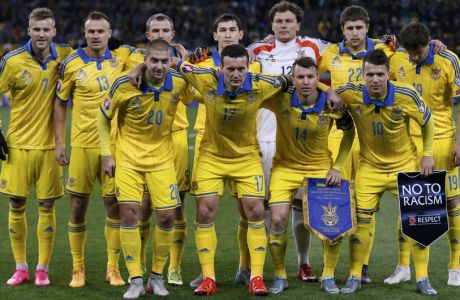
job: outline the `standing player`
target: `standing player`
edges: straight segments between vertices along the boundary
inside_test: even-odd
[[[350,238],[350,276],[345,286],[341,289],[341,293],[349,294],[357,291],[361,284],[361,275],[363,262],[368,250],[370,237],[373,233],[371,226],[372,220],[379,207],[379,201],[383,193],[387,190],[397,196],[396,172],[406,172],[421,169],[421,175],[430,175],[434,167],[432,144],[434,128],[430,110],[416,92],[414,88],[404,83],[389,81],[389,61],[383,50],[371,50],[363,60],[363,71],[365,84],[358,84],[348,83],[337,90],[353,118],[358,134],[360,145],[360,162],[357,169],[355,186],[357,219],[357,230]],[[432,295],[437,293],[429,284],[428,273],[429,247],[424,247],[411,240],[411,250],[414,255],[417,277],[417,289],[426,295]],[[409,134],[409,119],[415,120],[422,129],[423,147],[423,156],[420,166],[417,157],[417,150]]]
[[[354,137],[353,121],[348,113],[332,112],[326,107],[327,94],[318,89],[319,77],[316,64],[312,58],[302,57],[295,61],[292,67],[293,84],[295,88],[289,89],[284,94],[282,98],[273,98],[267,101],[262,105],[275,113],[277,124],[277,148],[273,161],[273,168],[271,174],[269,206],[270,204],[270,221],[269,247],[275,271],[275,277],[271,293],[278,294],[288,287],[287,277],[284,260],[288,238],[287,234],[288,220],[291,202],[296,192],[303,184],[305,178],[326,178],[326,183],[333,186],[340,183],[342,169],[353,143]],[[333,245],[323,241],[324,257],[324,269],[322,279],[322,287],[329,293],[335,293],[339,292],[334,280],[334,271],[340,254],[341,244]],[[328,146],[328,137],[335,119],[337,127],[344,131],[339,153],[334,164]]]
[[[243,25],[241,21],[236,15],[226,13],[219,16],[214,20],[213,29],[213,35],[214,39],[217,43],[217,50],[212,52],[212,56],[197,64],[198,67],[215,68],[221,67],[221,60],[220,56],[224,47],[230,45],[238,44],[243,37],[244,33]],[[239,251],[240,255],[239,264],[235,277],[235,283],[249,285],[250,273],[249,267],[250,261],[250,257],[247,242],[247,236],[248,222],[246,217],[240,200],[236,199],[238,208],[240,213],[240,220],[238,227],[237,235],[239,246]],[[200,150],[201,141],[205,133],[206,108],[204,104],[199,104],[195,126],[196,135],[195,142],[195,148],[192,173],[192,183],[195,182],[194,177],[196,173],[196,168]],[[254,62],[249,65],[249,72],[256,74],[260,73],[261,67],[259,62]],[[198,287],[202,280],[202,275],[199,275],[196,279],[190,282],[190,287]],[[235,195],[234,185],[230,183],[232,197]]]
[[[333,44],[324,51],[319,66],[320,74],[329,73],[332,87],[337,88],[349,82],[358,82],[364,80],[362,65],[362,60],[369,51],[376,49],[383,49],[389,58],[395,52],[387,45],[379,40],[371,39],[367,36],[370,19],[368,13],[363,7],[357,6],[349,6],[343,10],[340,16],[340,24],[344,39],[341,43]],[[359,143],[355,140],[351,153],[346,162],[343,175],[345,179],[354,180],[358,161]],[[332,128],[329,138],[329,146],[334,158],[338,155],[339,146],[342,138],[342,131]],[[373,244],[374,236],[371,235],[370,246],[364,262],[361,279],[363,283],[371,283],[368,273],[368,263]],[[375,228],[375,217],[371,224],[371,228]]]
[[[428,106],[432,107],[432,113],[435,125],[433,151],[437,169],[447,170],[446,191],[448,203],[449,227],[449,238],[450,260],[448,267],[448,285],[460,286],[460,233],[460,208],[459,204],[460,188],[458,178],[458,167],[460,155],[460,138],[455,142],[456,131],[453,116],[453,107],[460,99],[460,63],[458,58],[453,52],[445,50],[435,54],[433,45],[429,44],[430,38],[430,30],[421,23],[413,23],[404,27],[400,33],[401,43],[406,51],[398,51],[392,58],[390,62],[391,77],[398,81],[404,82],[413,85],[421,96],[423,96]],[[404,236],[399,227],[398,231],[399,239],[399,262],[394,274],[387,278],[384,282],[388,284],[396,284],[410,279],[410,241]],[[422,140],[419,128],[411,126],[411,135],[419,151],[419,158],[422,158]]]
[[[192,186],[192,191],[197,198],[196,235],[196,243],[204,280],[194,292],[197,295],[211,295],[217,291],[214,267],[214,259],[217,243],[216,233],[214,223],[219,203],[224,187],[224,179],[228,178],[233,181],[248,220],[247,240],[251,261],[251,278],[249,286],[249,293],[255,295],[268,295],[263,279],[263,270],[267,239],[263,215],[263,201],[265,194],[264,176],[259,156],[259,149],[256,139],[256,117],[258,109],[263,101],[280,93],[287,85],[287,79],[282,76],[273,77],[248,74],[249,57],[245,48],[239,45],[228,45],[221,52],[222,73],[216,78],[214,69],[197,67],[180,61],[178,68],[186,80],[202,94],[207,113],[205,133],[201,145],[195,176],[196,184]]]
[[[168,270],[168,283],[176,285],[183,285],[180,265],[185,243],[186,231],[185,207],[184,203],[185,197],[185,193],[190,190],[189,167],[189,156],[187,130],[189,125],[186,112],[186,106],[180,101],[177,106],[177,110],[172,129],[172,140],[174,152],[174,161],[178,184],[180,197],[182,205],[178,206],[176,209],[174,225],[174,236],[170,251],[170,262]],[[170,17],[161,13],[150,16],[146,23],[146,30],[145,34],[148,40],[151,41],[158,39],[171,43],[175,34],[173,21]],[[153,211],[151,205],[151,201],[148,193],[146,193],[143,201],[139,226],[139,231],[141,235],[141,264],[143,269],[145,269],[146,259],[146,248],[150,233],[151,224],[150,219]],[[144,55],[134,55],[130,61],[136,64],[144,62]],[[173,57],[182,57],[177,45],[171,48],[171,53]]]
[[[174,164],[174,152],[170,151],[173,146],[172,129],[179,101],[191,101],[192,95],[185,82],[177,72],[170,71],[171,61],[171,47],[165,40],[153,40],[147,46],[146,51],[144,81],[140,90],[130,84],[126,76],[119,77],[113,84],[109,96],[101,106],[100,126],[101,150],[104,171],[111,177],[115,176],[116,185],[121,215],[121,242],[132,284],[124,295],[124,299],[134,299],[144,294],[142,274],[140,266],[141,241],[137,225],[145,184],[151,192],[152,204],[155,210],[157,222],[153,234],[154,253],[150,278],[147,285],[147,291],[163,297],[169,294],[164,285],[162,273],[173,242],[175,210],[181,203],[178,191],[176,174]],[[110,121],[118,113],[118,127],[116,142],[116,167],[110,151]]]
[[[47,8],[36,8],[29,14],[29,26],[27,32],[31,39],[26,45],[15,50],[4,56],[0,64],[0,94],[10,91],[12,95],[11,106],[11,114],[7,137],[9,149],[3,149],[8,154],[8,159],[3,163],[0,179],[0,192],[10,198],[10,206],[8,222],[10,239],[13,253],[16,263],[16,273],[7,281],[7,285],[18,285],[29,280],[28,267],[26,256],[27,224],[25,213],[26,201],[30,187],[35,181],[39,215],[37,232],[39,247],[39,252],[38,262],[35,274],[35,286],[49,286],[48,267],[52,253],[56,229],[55,209],[54,204],[55,200],[63,196],[62,179],[62,169],[54,159],[55,142],[52,127],[52,112],[58,77],[57,73],[59,64],[71,51],[70,47],[53,44],[52,40],[56,34],[54,14]]]
[[[106,279],[112,285],[123,285],[125,281],[121,278],[118,268],[118,261],[120,249],[120,224],[119,209],[115,196],[114,180],[102,173],[99,139],[96,121],[100,103],[107,95],[114,80],[123,71],[124,65],[132,50],[126,47],[121,47],[113,51],[108,50],[108,40],[111,35],[110,23],[107,16],[100,12],[92,12],[87,17],[84,29],[87,47],[78,49],[68,56],[61,66],[60,74],[62,81],[62,86],[58,92],[54,107],[54,121],[56,136],[56,158],[59,164],[64,165],[69,163],[65,153],[65,144],[64,139],[66,112],[68,101],[72,99],[72,118],[71,141],[72,152],[66,185],[66,189],[71,195],[71,213],[68,228],[68,232],[73,264],[71,287],[81,287],[85,285],[84,255],[84,248],[87,234],[85,217],[89,198],[96,176],[101,183],[102,194],[107,215],[105,225],[105,235],[107,243],[108,258]]]
[[[300,29],[303,15],[303,10],[295,4],[287,1],[281,1],[272,7],[269,14],[272,25],[272,29],[275,35],[275,40],[274,44],[263,42],[254,43],[248,47],[248,51],[262,64],[262,72],[274,74],[289,74],[295,59],[301,56],[307,56],[319,61],[324,50],[329,44],[319,40],[306,37],[302,38],[296,37],[297,33]],[[310,233],[305,228],[303,224],[303,213],[300,197],[296,197],[292,204],[292,226],[296,244],[298,263],[298,279],[306,281],[316,281],[317,279],[310,266],[308,251],[309,253]],[[257,120],[257,136],[263,158],[263,165],[267,188],[270,181],[270,171],[272,167],[272,158],[275,152],[276,138],[276,119],[273,113],[265,109],[260,110]],[[266,221],[268,224],[268,210],[266,213]]]

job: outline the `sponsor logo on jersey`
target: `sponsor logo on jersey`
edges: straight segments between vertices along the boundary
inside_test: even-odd
[[[334,69],[340,69],[342,68],[342,64],[341,60],[339,56],[337,56],[332,59],[331,63]]]

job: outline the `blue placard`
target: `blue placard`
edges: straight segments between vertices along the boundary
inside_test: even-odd
[[[310,231],[321,239],[327,241],[332,244],[348,236],[354,232],[356,228],[356,217],[354,201],[352,201],[350,185],[348,180],[341,180],[341,185],[336,187],[327,186],[325,182],[325,178],[308,178],[305,187],[303,198],[304,221],[305,225]]]

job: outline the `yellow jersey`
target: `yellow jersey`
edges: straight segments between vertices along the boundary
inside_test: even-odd
[[[320,74],[329,74],[331,82],[331,86],[335,89],[350,82],[358,82],[364,80],[362,65],[364,58],[368,52],[379,49],[384,51],[388,57],[391,57],[394,53],[388,45],[377,39],[373,39],[366,37],[366,47],[364,50],[355,52],[350,51],[345,45],[345,41],[335,44],[330,45],[323,53],[318,66]],[[331,136],[340,137],[343,135],[342,131],[333,127],[331,131]]]
[[[389,81],[387,94],[384,99],[371,99],[364,84],[349,83],[337,89],[337,93],[341,96],[346,107],[352,116],[358,135],[360,147],[360,157],[359,168],[367,169],[378,172],[396,172],[403,169],[408,159],[417,159],[417,151],[415,145],[410,137],[409,126],[409,118],[415,120],[420,126],[424,126],[431,116],[431,110],[417,93],[413,87],[404,83]]]
[[[204,104],[199,104],[194,128],[198,133],[204,134],[205,129],[206,111]],[[212,56],[205,60],[201,62],[196,64],[196,66],[206,68],[216,68],[221,66],[220,57],[217,48],[212,54]],[[255,61],[249,65],[249,71],[253,74],[257,74],[261,73],[261,63]]]
[[[263,102],[262,107],[270,110],[276,114],[277,129],[276,152],[273,158],[273,166],[281,166],[296,172],[304,173],[323,170],[329,170],[333,164],[331,151],[328,148],[328,137],[334,121],[342,118],[344,114],[339,111],[332,112],[325,107],[327,96],[325,92],[319,90],[319,96],[316,104],[308,106],[302,105],[299,101],[297,93],[294,87],[290,87],[281,97],[276,97]],[[352,121],[349,117],[349,126],[352,127]]]
[[[98,58],[92,58],[87,55],[81,47],[76,50],[65,59],[61,67],[60,74],[62,83],[57,93],[57,97],[63,101],[72,100],[71,146],[82,148],[99,148],[99,138],[97,122],[97,117],[99,110],[100,103],[106,98],[114,81],[119,77],[124,70],[124,65],[134,49],[126,46],[122,46],[116,50],[110,51],[108,48],[103,56]]]
[[[193,97],[192,91],[177,71],[172,70],[167,73],[164,83],[154,86],[149,86],[145,84],[139,89],[129,83],[127,76],[121,76],[116,80],[111,88],[109,95],[101,105],[100,109],[106,118],[111,120],[118,113],[115,151],[116,165],[139,171],[156,171],[166,169],[174,166],[174,154],[171,135],[173,123],[179,102],[189,103]]]
[[[186,129],[188,128],[189,124],[187,117],[186,106],[181,102],[179,102],[177,108],[176,116],[173,123],[172,131],[174,132]],[[129,70],[137,65],[144,62],[145,53],[145,49],[137,49],[136,53],[131,56],[129,60],[127,66]],[[172,47],[171,53],[173,57],[178,57],[176,50]]]
[[[5,55],[0,62],[0,93],[5,93],[10,90],[11,96],[11,114],[8,128],[7,141],[9,147],[23,149],[55,149],[55,137],[53,127],[53,119],[52,115],[57,84],[58,82],[58,67],[65,58],[72,50],[69,46],[55,44],[51,42],[50,49],[50,55],[45,61],[41,62],[32,52],[31,40],[23,46]]]
[[[453,118],[453,104],[457,102],[460,98],[460,63],[457,55],[450,51],[446,50],[442,51],[437,54],[434,53],[434,46],[430,44],[428,55],[421,63],[415,63],[411,61],[409,55],[404,51],[398,51],[393,57],[390,62],[390,75],[392,79],[413,85],[419,94],[424,98],[427,105],[431,107],[434,120],[435,129],[434,134],[434,138],[455,138],[455,122]],[[419,137],[422,135],[418,124],[411,122],[411,135]]]
[[[225,89],[222,73],[218,77],[214,68],[201,68],[181,61],[177,68],[184,78],[201,94],[206,110],[206,128],[200,149],[200,155],[205,154],[216,157],[228,158],[259,157],[259,148],[256,136],[256,120],[258,111],[263,101],[280,94],[288,85],[288,79],[283,76],[254,75],[248,72],[243,85],[237,92],[230,92]]]

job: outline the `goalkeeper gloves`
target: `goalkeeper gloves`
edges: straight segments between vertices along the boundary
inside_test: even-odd
[[[391,50],[395,52],[398,48],[399,47],[399,43],[395,35],[393,34],[386,34],[381,37],[381,41],[390,47]]]
[[[194,50],[194,51],[189,53],[189,60],[192,64],[196,64],[205,60],[211,56],[213,52],[206,47],[199,47]]]

